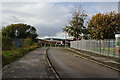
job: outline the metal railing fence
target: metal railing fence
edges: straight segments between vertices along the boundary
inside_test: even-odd
[[[116,53],[116,49],[115,42],[117,41],[113,40],[81,40],[79,41],[71,41],[70,43],[70,47],[73,48],[87,51],[93,52],[98,54],[107,55],[105,56],[119,57],[119,54]]]

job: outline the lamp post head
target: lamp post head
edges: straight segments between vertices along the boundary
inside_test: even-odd
[[[18,30],[15,31],[15,36],[17,37],[19,33],[18,34]]]

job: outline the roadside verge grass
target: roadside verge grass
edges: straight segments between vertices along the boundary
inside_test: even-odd
[[[35,45],[27,47],[22,47],[11,50],[2,51],[2,66],[4,66],[18,59],[26,54],[31,51],[39,47],[38,45]]]

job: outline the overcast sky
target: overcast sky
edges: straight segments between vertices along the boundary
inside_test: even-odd
[[[16,23],[25,23],[33,26],[37,29],[37,33],[38,33],[40,38],[47,37],[57,37],[64,38],[64,34],[62,30],[63,27],[68,24],[68,21],[71,16],[71,11],[72,11],[74,6],[79,5],[86,11],[89,17],[98,13],[103,13],[107,12],[114,11],[118,12],[118,3],[116,2],[3,2],[2,5],[2,9],[0,9],[1,12],[2,10],[2,14],[0,14],[2,16],[2,20],[0,20],[0,23],[2,23],[2,26],[5,26],[9,24]]]

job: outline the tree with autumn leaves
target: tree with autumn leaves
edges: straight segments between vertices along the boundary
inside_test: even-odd
[[[100,40],[109,39],[115,39],[115,33],[119,33],[120,31],[120,14],[113,11],[108,13],[103,13],[105,14],[99,13],[97,14],[92,16],[92,17],[88,22],[88,26],[84,26],[85,20],[87,16],[87,14],[83,13],[80,12],[80,9],[77,9],[76,12],[75,10],[71,20],[69,22],[69,26],[66,26],[63,30],[69,34],[69,35],[74,37],[75,38],[80,38],[82,33],[84,37],[85,36],[88,37],[83,39],[95,39],[97,40],[102,39]]]
[[[93,16],[92,17],[88,25],[88,30],[90,34],[92,39],[98,39],[96,40],[101,39],[103,39],[101,40],[106,39],[115,39],[115,34],[116,32],[120,32],[120,23],[119,25],[120,21],[120,14],[119,14],[115,12],[109,12],[111,13],[107,13],[103,14],[99,13]]]

